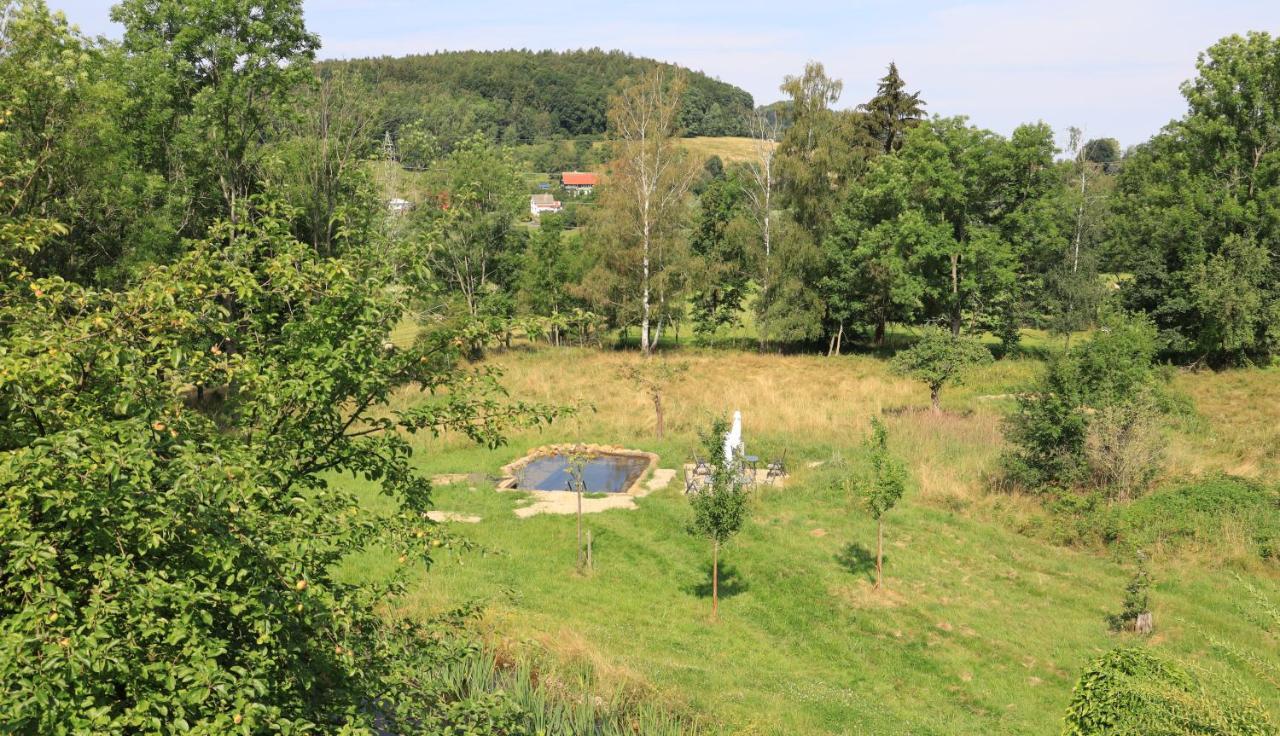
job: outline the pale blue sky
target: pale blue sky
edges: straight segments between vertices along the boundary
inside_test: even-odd
[[[866,0],[676,1],[502,2],[495,0],[305,0],[308,26],[322,37],[322,58],[421,53],[442,49],[551,48],[616,48],[692,67],[749,90],[759,103],[776,100],[782,76],[799,71],[807,60],[818,60],[846,84],[842,107],[867,99],[888,62],[895,59],[910,87],[921,91],[931,113],[969,115],[975,123],[1006,134],[1019,123],[1044,119],[1060,132],[1070,125],[1084,127],[1089,136],[1115,136],[1126,146],[1144,140],[1184,109],[1177,85],[1194,74],[1195,55],[1221,36],[1255,29],[1280,33],[1280,0],[934,0],[900,3]],[[109,0],[48,0],[88,33],[118,34],[108,21]]]

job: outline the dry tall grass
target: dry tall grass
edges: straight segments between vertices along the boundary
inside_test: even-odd
[[[1170,463],[1174,472],[1196,474],[1218,470],[1253,478],[1273,478],[1280,470],[1280,372],[1275,369],[1242,369],[1222,372],[1201,371],[1180,374],[1174,381],[1174,387],[1193,401],[1199,420],[1187,431],[1177,433],[1172,440]]]
[[[793,466],[828,460],[858,445],[866,434],[870,418],[889,410],[892,442],[901,455],[908,460],[922,496],[946,503],[972,501],[981,495],[982,475],[1002,449],[1001,402],[988,400],[981,392],[992,383],[1002,386],[1021,370],[996,365],[965,390],[944,391],[944,406],[952,412],[937,418],[924,411],[929,395],[921,384],[890,374],[883,360],[862,356],[837,357],[764,355],[741,352],[704,351],[678,354],[666,359],[687,364],[688,370],[666,390],[664,397],[668,443],[684,455],[694,450],[697,430],[713,415],[742,411],[748,452],[766,457],[788,450]],[[641,359],[636,354],[582,349],[520,350],[493,356],[489,362],[503,370],[502,384],[516,398],[553,404],[580,404],[591,407],[551,428],[549,438],[651,446],[655,418],[651,401],[622,376],[623,368]],[[424,448],[436,452],[459,450],[469,445],[463,437],[424,440]],[[514,448],[543,443],[549,436],[530,432],[511,437]],[[680,462],[684,458],[663,456],[664,467]],[[403,395],[400,401],[413,402],[412,395]]]
[[[980,370],[964,385],[944,389],[943,403],[948,412],[939,418],[917,410],[927,405],[927,391],[918,383],[892,374],[883,360],[868,356],[764,355],[740,351],[684,350],[659,358],[687,364],[688,370],[664,392],[667,441],[655,442],[653,403],[623,376],[623,368],[641,359],[634,353],[571,348],[545,349],[526,346],[490,356],[488,363],[503,370],[503,386],[519,400],[591,407],[547,430],[519,432],[510,438],[514,450],[551,441],[585,441],[634,445],[660,452],[664,466],[676,466],[696,447],[696,433],[712,415],[742,410],[749,452],[764,457],[790,451],[793,467],[838,456],[863,441],[871,416],[887,414],[893,447],[909,463],[920,497],[954,509],[986,499],[987,478],[1004,446],[1002,421],[1012,409],[1013,394],[1039,371],[1038,360],[1003,360]],[[1280,374],[1275,370],[1244,370],[1220,373],[1187,373],[1175,378],[1174,389],[1192,400],[1196,414],[1171,430],[1165,478],[1225,472],[1251,477],[1271,477],[1280,466]],[[433,455],[471,448],[464,437],[417,440]],[[418,400],[408,391],[394,403],[404,406]],[[998,502],[1011,509],[1022,505],[1019,499],[1004,498]]]

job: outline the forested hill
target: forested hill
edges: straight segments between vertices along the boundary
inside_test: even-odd
[[[427,129],[482,130],[501,141],[512,143],[536,141],[554,137],[598,134],[605,132],[607,102],[620,80],[660,65],[672,69],[679,67],[621,52],[592,49],[563,52],[521,50],[444,52],[395,58],[385,57],[323,62],[322,69],[349,68],[365,79],[384,106],[388,124],[394,129],[421,119]],[[745,134],[745,120],[754,103],[748,92],[699,72],[688,71],[688,84],[681,120],[686,135],[716,136]]]

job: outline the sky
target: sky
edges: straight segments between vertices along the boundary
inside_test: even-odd
[[[748,90],[760,105],[781,98],[778,87],[786,74],[798,74],[808,60],[822,61],[829,75],[844,82],[843,108],[868,100],[889,62],[895,60],[910,90],[921,92],[931,114],[967,115],[974,124],[1007,134],[1020,123],[1043,120],[1053,126],[1062,142],[1067,126],[1081,127],[1088,137],[1116,137],[1125,147],[1145,140],[1185,110],[1178,85],[1194,76],[1196,55],[1222,36],[1256,29],[1280,35],[1280,0],[927,0],[912,2],[813,0],[596,0],[592,2],[530,3],[487,0],[303,0],[306,23],[322,40],[321,58],[399,55],[445,50],[521,48],[537,49],[613,48],[690,67]],[[119,36],[120,29],[109,22],[109,0],[48,0],[89,35]]]

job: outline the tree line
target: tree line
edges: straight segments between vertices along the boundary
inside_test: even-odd
[[[781,83],[786,102],[751,111],[749,98],[702,76],[617,53],[456,53],[311,66],[317,40],[300,25],[241,40],[253,63],[229,83],[213,76],[232,51],[191,46],[169,26],[131,23],[127,3],[114,12],[128,29],[122,42],[101,44],[68,32],[65,49],[51,26],[18,39],[5,71],[20,91],[9,108],[17,155],[33,156],[40,170],[22,189],[22,208],[53,216],[70,231],[41,251],[39,268],[82,281],[117,282],[150,263],[170,261],[215,218],[268,186],[297,210],[293,233],[329,256],[349,242],[377,239],[402,272],[419,271],[468,317],[525,318],[539,336],[599,341],[606,330],[637,331],[643,350],[683,331],[708,338],[748,319],[763,349],[842,351],[849,342],[883,345],[889,325],[943,325],[954,335],[995,334],[1005,352],[1017,349],[1023,327],[1042,328],[1064,339],[1095,324],[1105,303],[1152,316],[1162,356],[1218,366],[1269,359],[1280,340],[1275,204],[1277,108],[1271,97],[1278,41],[1264,33],[1228,37],[1201,54],[1198,77],[1183,86],[1188,112],[1146,142],[1122,152],[1116,141],[1070,130],[1065,151],[1045,123],[1022,124],[1006,137],[973,125],[964,117],[926,116],[927,103],[891,65],[872,98],[848,110],[835,107],[844,86],[816,62]],[[605,160],[598,198],[568,223],[545,217],[545,229],[525,227],[529,184],[492,129],[454,111],[441,116],[447,127],[363,102],[392,82],[426,78],[446,87],[491,83],[496,97],[537,100],[543,72],[589,86],[602,117],[589,125],[608,136],[600,145],[543,152],[568,164]],[[694,160],[678,143],[716,94],[754,144],[746,161]],[[366,162],[385,155],[388,140],[401,164],[425,167],[415,213],[388,229],[378,201],[392,195]],[[441,204],[470,186],[485,190],[464,209]],[[414,100],[453,99],[414,93]]]
[[[695,160],[678,146],[687,76],[657,68],[620,86],[609,101],[609,156],[602,190],[581,231],[562,232],[555,224],[537,238],[567,242],[542,251],[562,260],[525,266],[558,273],[552,300],[522,291],[519,284],[494,282],[494,299],[531,308],[529,315],[556,321],[569,308],[594,316],[596,329],[637,330],[643,351],[684,327],[705,338],[749,319],[763,349],[806,349],[838,354],[851,341],[883,346],[888,325],[941,325],[954,336],[994,334],[1005,353],[1018,349],[1023,328],[1042,328],[1070,344],[1071,336],[1096,325],[1104,309],[1116,307],[1152,317],[1161,357],[1216,366],[1269,360],[1280,340],[1275,206],[1277,109],[1269,96],[1280,43],[1263,33],[1224,39],[1201,55],[1199,77],[1183,86],[1189,110],[1147,142],[1123,151],[1113,138],[1088,138],[1071,128],[1063,151],[1046,123],[1025,123],[1006,136],[974,126],[964,117],[928,117],[921,93],[910,92],[893,64],[872,98],[852,109],[835,109],[843,87],[815,62],[782,83],[787,103],[757,110],[746,120],[754,145],[746,161]]]
[[[964,117],[927,117],[921,94],[910,92],[892,64],[873,98],[851,110],[833,109],[843,86],[815,62],[781,85],[790,100],[785,131],[760,113],[753,122],[759,144],[753,160],[727,167],[710,161],[695,205],[666,212],[661,227],[670,234],[654,269],[636,268],[637,257],[605,267],[621,286],[591,302],[619,326],[644,322],[646,279],[666,290],[657,306],[670,322],[688,321],[704,335],[741,319],[748,304],[762,345],[812,345],[836,354],[849,339],[883,345],[887,324],[943,324],[953,335],[989,333],[999,337],[1005,352],[1017,349],[1022,327],[1041,327],[1064,338],[1095,324],[1105,302],[1150,315],[1158,330],[1161,355],[1217,365],[1267,359],[1277,349],[1280,269],[1274,203],[1278,109],[1266,91],[1279,82],[1274,71],[1280,43],[1263,33],[1224,39],[1201,55],[1199,77],[1183,86],[1189,111],[1150,140],[1122,154],[1114,139],[1086,139],[1072,128],[1066,152],[1056,148],[1053,131],[1043,123],[1022,124],[1007,137],[974,126]],[[642,236],[620,237],[614,230],[635,212],[605,202],[584,236],[586,247],[616,252],[639,243],[640,262],[649,251]],[[632,185],[625,169],[610,179],[619,189]],[[675,180],[663,191],[674,195],[685,185]],[[620,96],[614,103],[626,110],[633,104]]]

